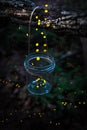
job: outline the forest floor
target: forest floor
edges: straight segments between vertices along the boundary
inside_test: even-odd
[[[8,54],[9,53],[5,53],[0,56],[1,60],[0,65],[0,130],[24,130],[24,129],[28,130],[44,129],[55,130],[59,129],[60,130],[87,130],[87,125],[86,120],[87,114],[86,107],[81,107],[74,110],[73,109],[73,113],[71,112],[69,112],[65,109],[62,116],[56,115],[57,114],[55,110],[53,111],[52,111],[49,109],[39,105],[35,106],[34,100],[33,96],[27,93],[26,88],[26,72],[23,65],[24,59],[25,58],[21,50],[20,52],[16,51],[12,51],[12,53]]]

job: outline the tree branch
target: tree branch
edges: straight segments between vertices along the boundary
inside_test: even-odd
[[[51,17],[48,17],[47,20],[44,21],[42,17],[41,24],[39,27],[42,28],[50,29],[54,30],[61,35],[62,34],[68,33],[72,35],[76,35],[83,36],[85,37],[87,34],[87,13],[78,14],[75,12],[72,13],[72,11],[67,13],[62,11],[62,13],[60,12],[61,15],[57,14],[56,9],[55,8],[54,12],[51,11],[53,10],[48,11],[52,13],[54,13],[55,11],[56,13],[56,18],[57,16],[59,17],[55,19]],[[0,17],[5,16],[3,17],[7,16],[10,18],[11,22],[15,23],[20,24],[28,25],[29,23],[29,18],[33,8],[35,5],[34,3],[30,1],[31,2],[27,3],[23,0],[17,2],[16,0],[11,0],[7,1],[5,0],[1,0],[0,3]],[[33,19],[31,26],[37,26],[37,21],[34,21]],[[43,9],[39,9],[40,12],[44,10]]]

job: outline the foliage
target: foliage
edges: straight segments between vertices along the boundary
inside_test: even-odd
[[[49,104],[54,105],[54,107],[57,106],[55,107],[60,107],[62,105],[63,108],[64,106],[65,105],[61,103],[66,102],[67,102],[68,106],[67,104],[67,108],[69,107],[70,103],[75,104],[80,101],[85,101],[87,97],[86,95],[87,93],[85,90],[87,77],[83,74],[83,75],[79,74],[80,69],[79,68],[75,68],[71,71],[67,73],[62,71],[64,70],[58,65],[57,65],[55,69],[54,75],[53,78],[54,84],[51,92],[50,93],[45,95],[41,97],[36,97],[36,100],[43,105],[47,105],[46,106]],[[83,77],[84,76],[84,79]]]

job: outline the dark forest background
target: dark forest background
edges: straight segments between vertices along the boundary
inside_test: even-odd
[[[25,0],[0,0],[0,130],[25,130],[23,129],[30,130],[42,129],[57,130],[55,129],[63,130],[67,129],[68,130],[87,130],[87,98],[87,0],[54,0],[56,1],[51,0],[47,0],[42,1],[36,0],[31,1]],[[28,22],[30,14],[34,7],[38,5],[41,6],[41,10],[36,11],[35,15],[40,15],[43,22],[43,6],[45,3],[49,3],[49,17],[48,17],[51,21],[51,27],[45,27],[45,25],[40,26],[38,33],[35,30],[37,26],[34,17],[31,26],[31,40],[32,50],[36,50],[33,44],[37,41],[42,42],[42,40],[38,34],[43,31],[45,31],[47,36],[48,51],[55,59],[56,63],[56,67],[52,75],[53,85],[52,83],[52,88],[51,92],[45,95],[41,96],[36,96],[29,93],[26,89],[26,77],[27,73],[24,67],[24,61],[27,54],[28,48],[28,40],[29,27]],[[26,10],[26,15],[28,12],[28,16],[23,14],[23,9]],[[68,27],[69,23],[68,22],[69,20],[73,23]],[[55,23],[56,19],[60,20],[56,25]],[[20,17],[18,13],[22,14]],[[69,17],[70,19],[66,19]]]

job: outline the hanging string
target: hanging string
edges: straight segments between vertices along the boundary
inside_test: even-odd
[[[28,33],[28,51],[27,55],[29,55],[30,51],[31,38],[31,27],[32,19],[33,15],[37,8],[38,10],[39,6],[36,6],[31,13],[29,20],[29,24]],[[28,78],[28,74],[26,72],[26,87],[28,83],[29,82]]]
[[[29,21],[29,30],[28,43],[28,55],[30,52],[30,45],[31,43],[30,44],[31,40],[31,27],[32,19],[33,15],[37,8],[38,10],[39,6],[36,6],[31,13]]]

